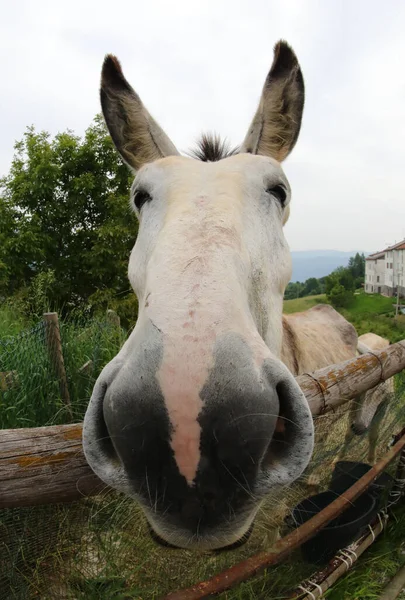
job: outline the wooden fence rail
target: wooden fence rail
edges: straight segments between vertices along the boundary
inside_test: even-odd
[[[0,508],[32,505],[77,500],[84,496],[98,494],[105,486],[89,468],[83,454],[81,440],[82,424],[8,430],[0,430]],[[379,352],[366,354],[337,365],[333,365],[310,374],[305,374],[297,377],[297,381],[307,398],[313,415],[316,416],[328,412],[396,374],[405,368],[405,339]]]

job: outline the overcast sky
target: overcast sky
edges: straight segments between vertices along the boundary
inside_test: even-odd
[[[55,134],[68,128],[81,135],[99,110],[98,90],[100,69],[104,55],[110,51],[120,57],[126,76],[149,109],[181,151],[187,151],[202,131],[218,131],[233,144],[241,143],[257,105],[264,80],[272,61],[273,47],[278,38],[287,39],[299,57],[306,84],[306,103],[300,139],[284,167],[293,189],[293,203],[286,235],[292,250],[325,249],[374,251],[405,237],[405,3],[401,0],[312,1],[304,0],[161,0],[67,1],[21,0],[3,4],[0,25],[0,45],[2,61],[0,163],[0,175],[7,173],[12,158],[14,141],[20,138],[29,123]]]

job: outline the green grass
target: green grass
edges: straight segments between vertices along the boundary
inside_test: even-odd
[[[367,294],[362,292],[355,295],[353,304],[346,310],[353,316],[357,316],[366,317],[372,315],[378,315],[392,313],[394,309],[393,306],[395,299],[376,294]]]
[[[289,300],[284,301],[284,306],[283,310],[285,314],[290,314],[292,313],[304,311],[318,304],[325,303],[327,302],[325,293],[320,295],[310,296]]]
[[[26,329],[29,325],[28,319],[23,317],[17,310],[7,303],[3,303],[0,307],[0,340],[5,338],[14,336],[20,333]]]
[[[377,334],[387,339],[392,343],[405,339],[405,316],[401,315],[395,320],[395,310],[393,305],[395,301],[393,298],[388,298],[378,295],[371,295],[362,293],[355,296],[352,305],[348,308],[340,310],[341,314],[351,322],[355,327],[359,335],[370,332]]]
[[[169,592],[204,580],[267,547],[254,544],[231,552],[218,554],[188,552],[157,547],[148,535],[144,518],[138,507],[132,507],[130,501],[113,497],[101,503],[91,499],[75,506],[60,506],[47,512],[47,519],[41,522],[42,529],[34,529],[31,522],[30,533],[39,535],[37,545],[33,546],[24,538],[25,552],[36,567],[33,573],[26,573],[25,598],[38,596],[45,600],[52,600],[56,597],[79,600],[157,600]],[[396,508],[386,530],[362,556],[353,569],[341,578],[325,595],[331,600],[376,600],[385,584],[405,562],[405,504]],[[287,597],[288,592],[313,575],[318,568],[303,562],[299,551],[295,551],[282,565],[270,568],[257,576],[218,596],[219,600],[280,600]],[[13,580],[16,589],[23,587],[23,581]],[[56,591],[62,584],[64,596],[57,596]],[[10,519],[9,526],[15,529],[16,523]],[[45,507],[37,507],[43,513]],[[48,554],[44,554],[44,542]]]

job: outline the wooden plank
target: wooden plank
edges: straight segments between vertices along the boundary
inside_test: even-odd
[[[67,425],[24,429],[0,430],[0,507],[18,506],[76,500],[85,495],[95,494],[105,487],[88,466],[83,454],[81,441],[82,424]],[[312,413],[315,416],[333,409],[378,383],[381,379],[387,379],[405,368],[405,340],[378,353],[365,355],[315,372],[297,377],[298,382],[308,399]]]
[[[82,424],[75,424],[37,428],[4,430],[0,431],[0,508],[72,501],[99,492],[106,487],[89,468],[82,451]]]
[[[380,382],[388,379],[405,368],[405,339],[378,352],[366,354],[339,364],[326,367],[311,374],[300,375],[296,379],[307,399],[313,415],[319,415],[334,409],[378,384]]]

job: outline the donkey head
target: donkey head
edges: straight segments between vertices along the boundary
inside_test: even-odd
[[[136,175],[131,191],[131,203],[139,219],[139,233],[129,261],[129,278],[140,303],[136,327],[117,356],[104,368],[95,386],[84,422],[84,451],[90,465],[103,481],[139,500],[155,535],[174,546],[213,549],[233,544],[247,534],[262,499],[273,490],[289,484],[300,475],[308,463],[313,449],[313,425],[308,405],[293,376],[281,362],[283,292],[291,276],[291,259],[282,229],[289,216],[290,188],[280,164],[293,148],[299,133],[304,101],[304,84],[297,58],[286,42],[276,44],[273,64],[265,82],[260,104],[239,152],[226,155],[222,146],[205,138],[198,158],[183,157],[151,116],[125,78],[117,58],[107,55],[102,69],[101,100],[105,120],[117,150]]]

